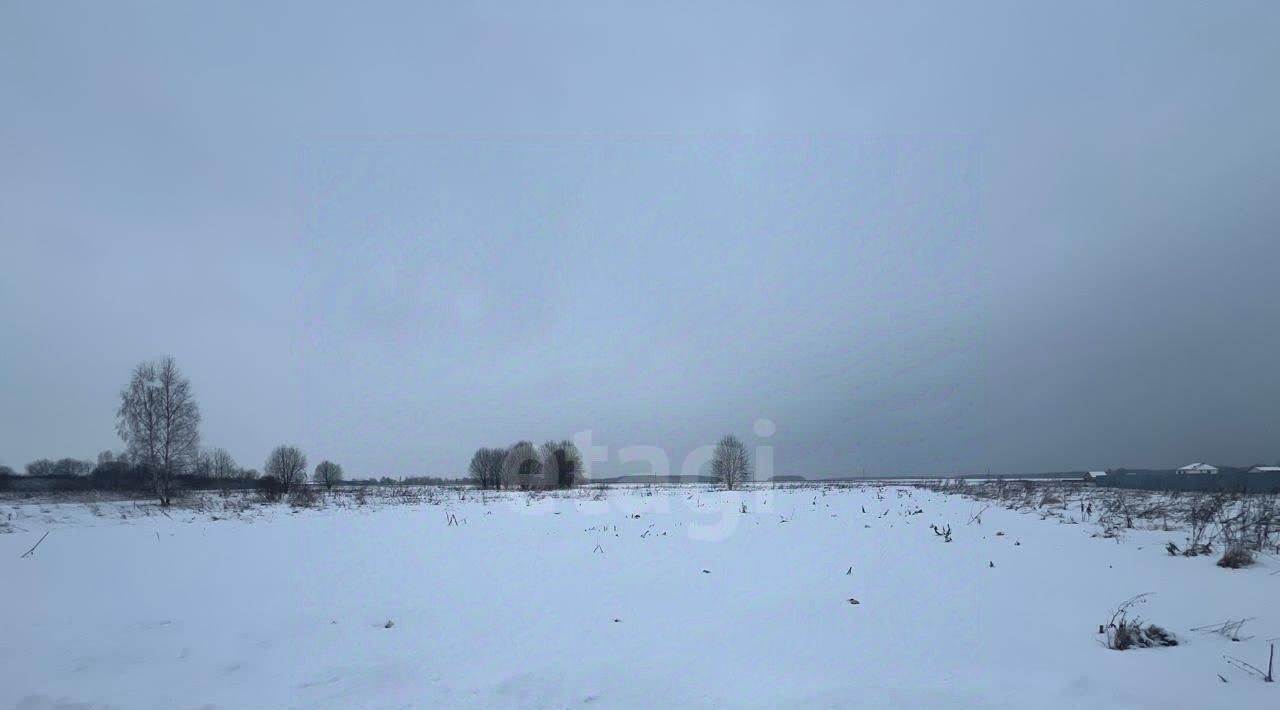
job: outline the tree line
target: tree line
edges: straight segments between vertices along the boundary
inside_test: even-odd
[[[507,447],[491,448],[480,448],[474,454],[468,469],[470,480],[480,489],[514,489],[527,490],[571,488],[581,481],[582,463],[580,452],[571,441],[547,441],[540,447],[523,440]]]
[[[482,489],[512,489],[529,490],[570,488],[583,481],[582,460],[579,450],[571,441],[549,441],[536,448],[531,442],[522,440],[507,447],[478,449],[473,456],[468,470],[471,483]],[[719,441],[713,452],[710,467],[711,474],[720,485],[732,490],[753,479],[754,469],[746,447],[735,435],[727,434]]]
[[[67,458],[57,460],[41,459],[26,464],[27,476],[86,483],[67,487],[109,490],[150,491],[163,506],[168,506],[181,487],[236,482],[236,487],[256,486],[271,496],[285,495],[308,478],[307,456],[297,446],[281,445],[271,451],[260,474],[257,470],[242,468],[224,448],[201,449],[201,415],[189,380],[183,376],[172,357],[137,364],[122,392],[116,414],[116,430],[125,446],[123,452],[102,451],[96,462]],[[545,490],[571,488],[584,481],[582,455],[571,440],[547,441],[539,447],[524,439],[507,447],[481,448],[475,452],[468,469],[470,482],[482,489]],[[745,445],[733,435],[726,435],[715,448],[710,470],[718,482],[731,489],[752,478],[752,466]],[[324,459],[310,473],[311,480],[329,489],[345,481],[342,466]],[[0,465],[0,487],[16,473],[9,467]]]
[[[166,357],[154,362],[144,362],[135,367],[121,395],[116,415],[116,430],[125,445],[122,452],[103,451],[95,462],[68,458],[58,460],[40,459],[26,465],[27,476],[82,481],[83,485],[67,485],[62,487],[107,490],[148,491],[156,496],[161,505],[168,506],[181,487],[220,482],[241,482],[238,487],[254,486],[270,494],[284,494],[307,479],[307,457],[297,446],[277,446],[268,456],[261,475],[256,469],[241,468],[227,450],[219,448],[205,449],[200,447],[200,411],[189,380],[181,373],[172,357]],[[327,460],[319,463],[311,474],[312,480],[330,489],[344,480],[343,467]],[[0,484],[17,473],[7,466],[0,466]]]

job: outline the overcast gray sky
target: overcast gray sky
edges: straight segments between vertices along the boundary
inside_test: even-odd
[[[755,447],[754,420],[773,419],[777,472],[808,474],[1056,470],[1091,467],[1276,462],[1280,451],[1280,3],[1026,3],[607,3],[576,3],[201,3],[2,3],[0,17],[0,461],[18,468],[35,457],[89,456],[120,445],[113,428],[118,394],[135,362],[171,353],[192,381],[204,411],[203,440],[258,468],[273,445],[289,441],[353,474],[461,474],[476,447],[592,432],[599,446],[661,445],[677,465],[688,450],[733,430]]]

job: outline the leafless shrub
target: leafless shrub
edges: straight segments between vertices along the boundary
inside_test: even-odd
[[[1229,639],[1234,642],[1238,642],[1250,639],[1253,636],[1241,636],[1241,629],[1246,622],[1251,621],[1253,617],[1236,620],[1229,619],[1221,623],[1192,628],[1191,631],[1209,634],[1216,634]]]
[[[1264,681],[1269,683],[1274,681],[1275,644],[1270,644],[1267,664],[1267,668],[1265,671],[1260,668],[1242,660],[1231,656],[1224,656],[1224,659],[1230,664],[1252,675],[1259,677]]]
[[[1161,627],[1154,624],[1147,623],[1134,613],[1134,607],[1145,603],[1151,593],[1144,593],[1130,598],[1118,606],[1112,615],[1109,623],[1099,630],[1106,634],[1105,646],[1113,650],[1127,650],[1133,648],[1146,648],[1178,645],[1178,641],[1172,633]]]
[[[1187,556],[1194,556],[1211,553],[1211,538],[1208,534],[1209,525],[1217,520],[1226,503],[1226,498],[1218,494],[1198,494],[1190,499],[1186,512],[1186,519],[1190,527],[1187,546],[1183,554]]]
[[[1252,550],[1239,543],[1235,543],[1227,546],[1221,558],[1217,561],[1217,565],[1224,568],[1237,569],[1249,566],[1255,563],[1255,556]]]
[[[284,485],[278,477],[269,474],[259,479],[257,483],[257,490],[262,501],[264,502],[271,503],[279,501],[285,491]]]
[[[1255,552],[1260,552],[1274,547],[1280,552],[1280,541],[1273,542],[1273,537],[1280,537],[1280,509],[1275,496],[1248,496],[1243,499],[1231,515],[1224,515],[1220,521],[1222,536],[1228,545],[1237,545]]]
[[[304,485],[295,485],[288,491],[288,501],[290,506],[296,508],[313,508],[318,506],[321,501],[321,494],[316,488]]]

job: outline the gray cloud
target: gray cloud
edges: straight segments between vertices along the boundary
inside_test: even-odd
[[[1280,299],[1276,295],[1280,105],[1273,90],[1280,12],[1272,3],[1031,6],[1019,3],[893,8],[821,3],[591,4],[428,6],[412,3],[320,11],[311,4],[201,7],[8,4],[0,13],[0,330],[0,460],[11,464],[114,447],[114,398],[135,361],[173,353],[201,396],[205,440],[255,467],[283,440],[342,463],[351,474],[459,473],[476,446],[593,431],[597,444],[666,446],[673,459],[731,429],[749,437],[755,418],[773,418],[778,470],[813,475],[1176,465],[1200,459],[1239,464],[1280,459]]]

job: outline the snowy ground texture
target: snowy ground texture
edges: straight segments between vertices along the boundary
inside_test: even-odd
[[[576,492],[567,497],[435,493],[430,501],[345,503],[313,509],[252,505],[236,511],[174,508],[167,516],[138,503],[44,504],[0,501],[0,630],[0,708],[419,708],[571,707],[1234,708],[1280,708],[1280,683],[1266,683],[1227,661],[1226,655],[1266,668],[1268,640],[1280,636],[1280,565],[1270,557],[1243,571],[1217,568],[1212,557],[1172,557],[1162,548],[1185,533],[1133,530],[1116,539],[1096,537],[1096,524],[992,507],[971,522],[983,502],[918,489],[862,487],[722,492],[697,486]],[[1154,591],[1140,613],[1178,635],[1179,647],[1116,652],[1103,647],[1097,631],[1123,599]],[[1191,629],[1249,616],[1241,642]],[[934,534],[930,526],[952,526],[952,543]],[[29,558],[20,557],[46,530],[50,534]]]

